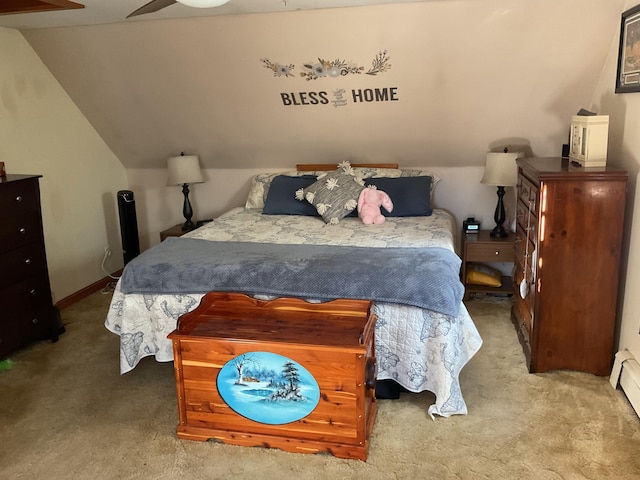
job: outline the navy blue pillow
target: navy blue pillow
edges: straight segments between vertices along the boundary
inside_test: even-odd
[[[273,179],[270,186],[262,213],[269,215],[290,215],[319,216],[315,207],[305,200],[300,201],[295,198],[295,194],[298,189],[308,187],[317,181],[317,177],[313,175],[292,176],[280,175]]]
[[[430,190],[432,177],[428,176],[415,176],[417,177],[377,178],[371,178],[365,179],[366,185],[375,185],[377,189],[386,192],[392,200],[394,207],[391,213],[387,212],[383,207],[380,212],[385,216],[390,217],[419,216],[430,216],[433,210],[430,204]]]

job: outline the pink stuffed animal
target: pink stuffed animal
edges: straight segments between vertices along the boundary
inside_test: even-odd
[[[358,216],[364,224],[383,224],[385,221],[385,217],[381,214],[380,207],[384,207],[387,212],[391,212],[393,209],[393,204],[389,196],[385,191],[377,190],[375,186],[369,186],[362,190],[359,196],[357,204]]]

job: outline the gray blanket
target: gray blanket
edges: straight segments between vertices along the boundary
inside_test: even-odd
[[[369,300],[410,305],[454,316],[458,313],[464,290],[459,278],[461,260],[454,252],[441,248],[383,248],[311,245],[289,245],[242,242],[215,242],[199,239],[170,237],[158,245],[144,252],[125,266],[121,281],[121,290],[125,293],[180,294],[216,291],[232,291],[255,295],[259,294],[328,300],[340,298]]]

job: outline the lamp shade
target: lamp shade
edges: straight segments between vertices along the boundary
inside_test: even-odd
[[[220,6],[224,4],[229,2],[231,0],[177,0],[178,2],[187,6],[199,8],[208,8]]]
[[[199,157],[196,155],[182,155],[180,156],[170,157],[167,162],[168,166],[168,177],[167,186],[200,183],[204,182],[199,164]]]
[[[525,156],[520,152],[487,152],[485,171],[480,183],[484,184],[498,186],[512,186],[517,184],[517,168],[516,159]]]

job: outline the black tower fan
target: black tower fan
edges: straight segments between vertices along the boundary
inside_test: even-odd
[[[117,194],[120,222],[120,227],[124,262],[124,266],[130,261],[140,254],[138,231],[134,193],[128,190],[120,190]]]

